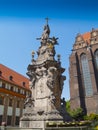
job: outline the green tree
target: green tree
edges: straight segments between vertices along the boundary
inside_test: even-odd
[[[71,115],[73,119],[78,120],[82,120],[84,115],[83,116],[83,112],[82,108],[77,108],[75,109],[70,111],[70,115]]]
[[[66,101],[66,110],[69,114],[70,110],[70,101],[68,101],[70,100]]]
[[[70,105],[70,101],[68,101],[70,100],[66,101],[66,110],[74,120],[82,120],[84,115],[83,113],[83,109],[82,108],[78,108],[71,110]]]

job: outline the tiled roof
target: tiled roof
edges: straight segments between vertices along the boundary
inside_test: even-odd
[[[2,79],[8,82],[13,84],[24,88],[29,89],[29,79],[22,75],[7,67],[1,64],[0,65],[0,72],[2,72],[1,77],[0,75],[0,79]],[[10,79],[12,76],[12,80]],[[23,85],[24,82],[25,85]]]
[[[89,45],[91,36],[90,32],[85,32],[87,33],[82,34],[82,36],[85,42],[86,40]]]

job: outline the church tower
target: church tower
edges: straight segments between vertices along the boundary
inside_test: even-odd
[[[61,106],[61,102],[65,103],[65,101],[63,100],[61,100],[61,96],[63,88],[64,80],[67,78],[61,74],[65,71],[65,69],[61,67],[60,56],[59,54],[57,60],[55,60],[55,53],[56,55],[55,49],[55,45],[59,44],[58,43],[57,40],[58,38],[53,37],[49,37],[50,33],[50,29],[47,21],[46,25],[44,26],[44,30],[41,37],[36,39],[39,40],[40,40],[40,46],[37,52],[38,57],[37,58],[35,61],[34,56],[34,52],[32,52],[32,64],[29,64],[27,69],[28,69],[27,75],[29,76],[30,80],[30,86],[32,93],[31,97],[27,97],[26,101],[25,102],[25,111],[23,116],[21,119],[20,123],[20,127],[39,128],[44,128],[44,122],[51,121],[63,121],[65,118],[64,113],[65,113],[64,109],[65,109],[64,105]]]

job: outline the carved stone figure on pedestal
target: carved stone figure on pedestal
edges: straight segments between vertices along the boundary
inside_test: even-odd
[[[57,75],[57,71],[55,70],[58,70],[54,67],[49,67],[48,72],[47,80],[47,84],[50,89],[53,89],[54,85],[55,87],[55,83],[56,79],[55,81]]]
[[[34,105],[34,99],[30,97],[27,96],[24,103],[25,111],[29,111],[31,108],[33,111]]]
[[[55,109],[56,98],[55,97],[53,93],[52,92],[49,98],[49,103],[51,110],[50,111]]]
[[[41,38],[41,43],[45,44],[48,38],[49,38],[50,30],[48,24],[44,26],[44,31]]]
[[[39,37],[38,40],[41,40],[41,45],[38,50],[37,53],[38,56],[36,60],[34,58],[34,53],[32,53],[32,64],[28,65],[28,70],[27,75],[29,76],[30,80],[30,86],[32,93],[31,97],[27,97],[26,101],[25,102],[25,111],[22,118],[20,120],[20,127],[28,127],[29,125],[29,128],[43,128],[44,130],[44,123],[48,121],[63,121],[63,118],[65,121],[64,115],[64,113],[62,117],[61,106],[61,96],[63,88],[63,86],[65,78],[66,77],[61,74],[65,71],[65,69],[61,67],[60,59],[59,57],[59,61],[56,61],[55,58],[55,45],[57,44],[57,40],[58,38],[53,37],[51,38],[49,37],[50,31],[48,23],[44,26],[44,31],[40,39]]]

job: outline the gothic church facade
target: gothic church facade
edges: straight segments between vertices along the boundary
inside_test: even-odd
[[[70,56],[70,66],[69,70],[70,76],[70,96],[71,108],[74,109],[79,108],[79,107],[83,108],[85,114],[96,113],[98,114],[98,30],[96,29],[97,30],[92,29],[92,31],[84,34],[78,34],[76,37],[75,42],[73,46],[72,52]]]

